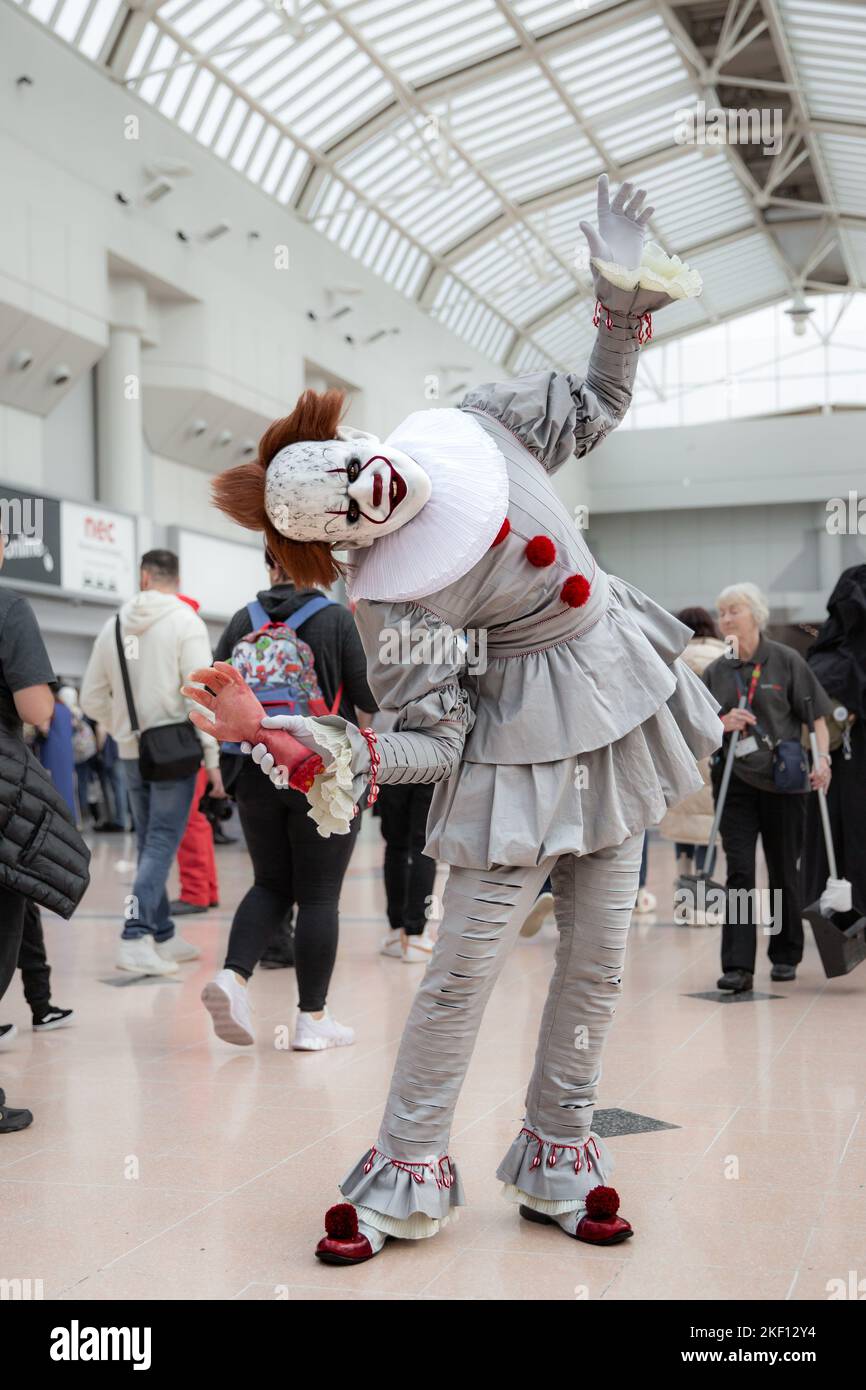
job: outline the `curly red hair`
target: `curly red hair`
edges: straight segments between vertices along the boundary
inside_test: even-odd
[[[215,506],[233,521],[247,529],[264,532],[268,550],[291,580],[300,587],[330,587],[343,573],[327,541],[296,541],[282,535],[274,528],[265,510],[265,478],[268,466],[277,453],[287,445],[305,441],[322,441],[334,439],[345,404],[345,394],[336,388],[320,393],[308,389],[303,392],[291,414],[272,423],[260,438],[256,460],[233,467],[220,474],[212,483],[212,498]]]

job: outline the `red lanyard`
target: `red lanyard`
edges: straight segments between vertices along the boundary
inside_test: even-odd
[[[761,663],[758,663],[753,670],[747,696],[747,707],[751,708],[754,696],[760,677],[762,669]]]

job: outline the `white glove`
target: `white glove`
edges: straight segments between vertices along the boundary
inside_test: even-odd
[[[261,721],[261,727],[285,730],[295,738],[298,742],[312,753],[318,754],[326,766],[333,760],[331,754],[326,747],[321,745],[310,731],[308,726],[309,722],[313,722],[310,717],[296,715],[292,716],[280,716],[264,717]]]
[[[642,208],[646,194],[645,190],[635,189],[632,183],[626,182],[620,187],[611,206],[607,174],[602,174],[598,180],[597,193],[597,210],[598,230],[587,222],[581,222],[580,227],[586,237],[591,257],[631,269],[637,268],[641,263],[648,222],[654,211],[653,207]]]
[[[251,755],[252,759],[278,788],[285,790],[288,786],[288,772],[286,768],[275,764],[275,759],[264,744],[260,743],[253,746],[246,742],[242,742],[240,746],[243,753]]]
[[[835,879],[829,876],[825,888],[820,897],[819,902],[820,911],[825,914],[831,911],[837,911],[843,913],[849,912],[852,907],[852,886],[850,882],[844,879]]]

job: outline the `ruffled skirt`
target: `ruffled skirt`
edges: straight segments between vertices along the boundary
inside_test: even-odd
[[[436,786],[429,815],[426,854],[452,865],[487,869],[495,865],[533,866],[552,854],[588,854],[619,843],[662,820],[668,810],[704,786],[697,763],[718,748],[722,735],[717,703],[698,676],[672,651],[672,638],[683,626],[670,617],[671,632],[665,632],[659,608],[622,581],[611,578],[613,611],[602,620],[627,633],[630,661],[642,649],[646,678],[638,692],[642,701],[653,683],[665,691],[652,713],[637,718],[633,727],[615,740],[566,758],[532,763],[474,762],[471,746],[454,776]],[[559,648],[561,660],[569,647],[576,663],[586,657],[576,642]]]

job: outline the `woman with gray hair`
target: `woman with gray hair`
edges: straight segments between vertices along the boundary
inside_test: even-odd
[[[804,830],[806,795],[811,789],[826,788],[831,777],[825,716],[831,712],[831,702],[803,658],[792,648],[769,639],[764,632],[771,614],[766,599],[754,583],[742,582],[725,587],[717,599],[719,627],[728,649],[704,671],[703,680],[721,705],[725,744],[714,760],[713,783],[716,800],[731,734],[740,732],[720,827],[727,863],[727,913],[722,935],[722,974],[717,987],[737,993],[752,989],[756,952],[756,847],[760,836],[768,869],[771,910],[769,953],[772,981],[794,981],[803,950],[798,864]],[[819,770],[808,773],[800,741],[802,725],[807,719],[807,698],[812,700],[821,759]]]

